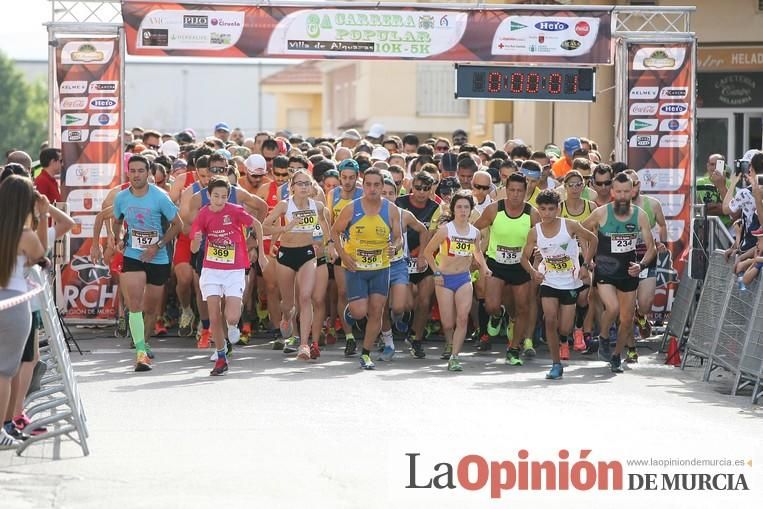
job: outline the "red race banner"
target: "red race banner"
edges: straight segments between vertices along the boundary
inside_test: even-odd
[[[122,89],[121,50],[118,36],[59,38],[55,53],[58,106],[60,110],[60,140],[63,159],[62,184],[62,200],[66,201],[76,224],[71,233],[71,262],[61,270],[60,291],[64,301],[58,305],[63,308],[68,318],[92,318],[111,319],[115,317],[114,300],[118,290],[112,282],[108,266],[97,264],[89,256],[95,216],[101,209],[101,204],[110,189],[120,183],[122,160]]]
[[[628,138],[627,159],[628,167],[638,171],[642,193],[660,201],[666,219],[668,234],[668,245],[670,256],[658,255],[657,288],[654,311],[669,311],[677,281],[677,275],[681,273],[688,254],[692,213],[692,162],[694,103],[694,82],[693,43],[628,43],[628,99],[627,132]]]
[[[261,5],[199,4],[133,0],[124,0],[122,9],[128,52],[133,55],[323,59],[392,59],[501,62],[608,64],[612,63],[612,7],[596,7],[580,9],[490,7],[406,6],[371,4],[353,6],[327,3],[301,6],[268,1]]]

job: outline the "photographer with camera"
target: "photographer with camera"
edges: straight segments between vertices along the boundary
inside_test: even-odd
[[[763,177],[763,153],[757,150],[748,150],[740,160],[735,161],[735,171],[729,182],[729,190],[723,200],[723,213],[731,215],[735,220],[741,213],[742,225],[742,233],[735,267],[748,258],[754,255],[757,242],[756,236],[763,235],[759,219],[759,211],[763,209],[763,190],[762,183],[758,181],[758,176]]]

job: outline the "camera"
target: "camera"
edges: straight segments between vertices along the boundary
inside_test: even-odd
[[[735,171],[737,175],[747,175],[749,172],[750,162],[745,160],[735,160]]]

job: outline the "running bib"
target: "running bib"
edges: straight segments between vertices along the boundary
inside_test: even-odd
[[[620,234],[614,233],[610,235],[611,247],[611,253],[625,253],[635,251],[637,240],[637,235],[633,234]]]
[[[312,210],[304,210],[300,211],[295,211],[292,215],[293,219],[297,221],[291,232],[314,232],[317,222],[317,214]]]
[[[223,246],[219,245],[209,244],[207,247],[206,257],[207,261],[226,264],[233,264],[235,261],[235,245],[227,245]]]
[[[149,231],[131,230],[130,234],[131,238],[131,248],[139,250],[145,250],[148,246],[159,243],[159,231]]]
[[[496,247],[496,262],[503,264],[519,264],[522,248],[520,247],[508,247],[500,245]]]
[[[423,270],[419,271],[417,265],[417,258],[413,257],[408,259],[408,273],[411,274],[415,274],[422,273],[426,271],[428,266],[425,263],[425,266]]]
[[[456,238],[452,238],[449,243],[449,254],[452,256],[470,256],[473,254],[475,246],[473,239]]]
[[[553,257],[546,258],[544,261],[546,269],[550,271],[557,272],[570,272],[574,270],[574,265],[572,259],[566,255],[561,256]]]
[[[323,237],[323,232],[321,228],[320,223],[316,223],[313,232],[313,238],[320,239]]]
[[[644,268],[639,274],[639,279],[646,279],[648,278],[649,268],[647,267],[648,268]]]
[[[382,249],[374,250],[369,250],[357,249],[355,255],[355,261],[358,268],[366,270],[381,269],[382,267]]]

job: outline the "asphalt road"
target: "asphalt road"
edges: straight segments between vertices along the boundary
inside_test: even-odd
[[[442,342],[426,343],[427,359],[414,359],[397,344],[397,357],[390,363],[378,363],[375,371],[359,370],[357,358],[344,359],[341,344],[325,348],[320,360],[305,363],[271,349],[264,341],[235,350],[227,376],[210,378],[209,352],[196,350],[190,339],[168,338],[152,341],[157,355],[153,372],[133,373],[134,356],[123,340],[105,336],[109,331],[76,331],[86,355],[72,355],[89,424],[91,456],[85,458],[72,443],[64,443],[63,460],[53,461],[51,443],[34,446],[21,457],[0,451],[0,508],[64,507],[68,508],[177,507],[359,508],[448,507],[603,507],[717,507],[721,502],[739,508],[754,507],[760,501],[762,408],[750,406],[749,396],[730,397],[726,379],[710,384],[699,381],[700,369],[679,370],[662,364],[662,357],[643,348],[640,362],[619,375],[612,374],[603,362],[573,355],[560,382],[543,379],[551,364],[546,351],[520,368],[504,365],[501,352],[479,356],[467,345],[463,373],[448,373],[439,357]],[[461,458],[472,453],[490,460],[518,462],[518,450],[527,449],[530,460],[559,460],[559,449],[570,450],[570,466],[588,449],[591,461],[620,461],[627,473],[669,472],[665,468],[627,466],[627,460],[649,458],[727,458],[752,463],[730,467],[682,467],[670,472],[743,473],[749,491],[716,491],[506,490],[491,498],[491,479],[483,489],[465,490],[456,472]],[[452,464],[454,489],[414,488],[447,471]],[[472,480],[482,474],[472,465]]]

